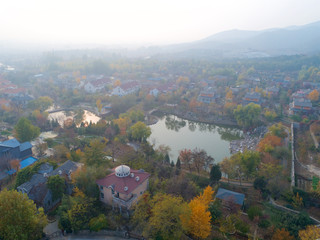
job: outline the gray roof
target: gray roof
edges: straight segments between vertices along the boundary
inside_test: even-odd
[[[21,190],[21,191],[24,190],[24,192],[29,193],[32,188],[37,185],[41,183],[45,183],[47,179],[42,175],[44,174],[35,174],[31,177],[30,181],[24,183],[17,188]]]
[[[19,146],[21,152],[27,149],[33,148],[32,147],[32,146],[30,142],[25,142],[21,144],[20,147]]]
[[[61,174],[65,174],[69,175],[71,169],[71,172],[73,172],[78,169],[79,165],[79,163],[74,162],[70,160],[68,160],[53,171],[50,173],[48,174],[51,176],[58,175],[60,170],[63,173]]]
[[[44,199],[46,195],[49,190],[46,183],[41,183],[38,185],[33,187],[31,191],[30,191],[28,195],[30,199],[34,200],[37,204],[38,203],[42,204]]]
[[[246,92],[245,98],[257,98],[257,99],[261,98],[261,94],[258,92],[248,92],[247,94]]]
[[[244,201],[245,195],[241,193],[234,192],[223,188],[219,188],[217,194],[216,193],[216,198],[227,201],[232,201],[237,204],[242,206]]]
[[[312,107],[312,103],[309,101],[300,101],[295,99],[293,103],[294,106],[307,107],[313,108]]]
[[[39,169],[38,172],[39,173],[48,173],[52,171],[53,170],[53,166],[50,164],[46,162],[42,164],[41,164]]]

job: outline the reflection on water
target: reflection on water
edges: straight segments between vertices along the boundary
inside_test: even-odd
[[[77,126],[79,126],[83,121],[84,123],[86,122],[90,123],[90,121],[93,123],[97,123],[101,118],[89,111],[85,110],[84,111],[80,110],[81,111],[74,111],[76,112],[70,111],[62,111],[51,113],[48,115],[48,119],[51,120],[57,120],[60,125],[62,126],[65,120],[69,119],[69,118],[74,120]]]
[[[54,138],[58,136],[58,134],[52,131],[49,131],[45,132],[41,132],[40,136],[38,137],[41,139],[43,139]]]
[[[187,148],[192,150],[195,148],[204,149],[208,154],[214,158],[216,163],[221,161],[225,157],[230,157],[229,142],[232,140],[241,138],[243,134],[241,130],[235,128],[218,126],[213,124],[200,123],[186,120],[171,115],[163,118],[155,124],[150,126],[152,131],[151,135],[148,139],[150,143],[155,143],[156,148],[163,144],[170,146],[171,150],[170,155],[170,159],[176,162],[180,150]]]

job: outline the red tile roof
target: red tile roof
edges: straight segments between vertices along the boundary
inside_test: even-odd
[[[133,192],[136,188],[146,180],[149,178],[150,174],[141,170],[132,170],[131,168],[130,173],[134,174],[134,178],[130,175],[126,177],[117,177],[114,172],[105,177],[105,178],[97,180],[96,183],[105,187],[113,186],[114,191],[117,192],[124,194],[129,194]],[[128,189],[126,192],[124,189],[126,186]],[[139,177],[139,181],[136,180],[136,177]]]
[[[120,87],[124,90],[125,90],[125,91],[133,88],[138,86],[139,85],[137,81],[133,81],[131,82],[127,82],[121,85]]]
[[[101,78],[103,79],[98,79],[90,82],[93,86],[98,87],[102,85],[110,84],[111,82],[111,80],[107,78]]]

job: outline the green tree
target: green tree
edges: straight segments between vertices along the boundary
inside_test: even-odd
[[[108,227],[108,223],[105,215],[104,214],[100,214],[100,215],[96,217],[91,219],[89,223],[89,226],[91,231],[95,231],[95,232],[99,231],[103,229],[106,229]]]
[[[8,240],[26,240],[41,239],[43,227],[45,227],[47,223],[46,217],[42,208],[37,209],[33,201],[23,194],[14,190],[10,191],[5,189],[0,192],[0,238]]]
[[[135,211],[133,216],[133,220],[143,232],[143,235],[147,237],[152,237],[158,239],[180,239],[183,232],[180,216],[187,210],[187,206],[181,197],[176,197],[171,195],[159,193],[151,199],[149,194],[144,194],[141,199],[136,206]]]
[[[28,107],[33,110],[39,109],[40,111],[44,111],[53,104],[53,100],[50,97],[46,96],[42,96],[37,99],[33,100],[28,103]]]
[[[212,166],[210,173],[210,179],[212,183],[216,183],[220,180],[222,175],[221,173],[220,166],[217,164],[216,164]]]
[[[92,215],[90,210],[92,206],[92,203],[88,201],[81,201],[83,202],[78,202],[73,205],[72,205],[71,209],[67,211],[68,217],[71,224],[71,227],[74,232],[78,232],[78,231],[83,229],[87,229],[89,225],[90,217]]]
[[[14,134],[17,139],[22,142],[30,141],[31,140],[39,136],[40,134],[40,129],[37,127],[33,126],[31,122],[27,118],[23,117],[22,118],[21,117],[16,125],[15,124],[14,130],[15,130]]]
[[[138,121],[137,123],[130,127],[130,134],[133,139],[138,141],[141,142],[145,142],[150,135],[151,135],[151,131],[150,127],[146,126],[147,125],[142,122]]]
[[[49,189],[50,189],[52,193],[52,198],[54,202],[56,199],[60,199],[65,191],[66,188],[65,181],[63,178],[58,175],[54,175],[56,176],[51,176],[48,178],[47,185]]]
[[[239,105],[237,107],[234,111],[234,116],[237,121],[237,123],[241,126],[245,128],[248,128],[254,126],[258,123],[260,114],[261,113],[261,109],[260,105],[252,103],[249,103],[249,104],[245,106]]]
[[[86,146],[84,150],[84,155],[85,163],[89,166],[93,166],[93,165],[97,166],[101,166],[102,164],[107,162],[108,161],[104,158],[106,154],[105,154],[104,150],[106,146],[106,143],[99,140],[100,139],[95,139],[90,142],[89,146]]]

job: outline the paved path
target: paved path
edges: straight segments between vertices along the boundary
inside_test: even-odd
[[[223,178],[219,180],[221,181],[219,182],[228,183],[234,185],[245,187],[253,187],[253,183],[251,182],[241,182],[241,186],[239,181],[231,180],[227,181],[229,180]]]
[[[54,233],[54,232],[61,231],[58,226],[59,218],[58,220],[58,216],[55,221],[50,223],[48,223],[48,224],[43,230],[43,231],[46,235],[50,235]]]
[[[82,235],[84,236],[77,236],[71,235],[69,236],[64,236],[64,239],[67,240],[89,240],[93,239],[104,240],[127,240],[127,238],[116,237],[112,236],[95,236],[87,235],[89,236]]]

